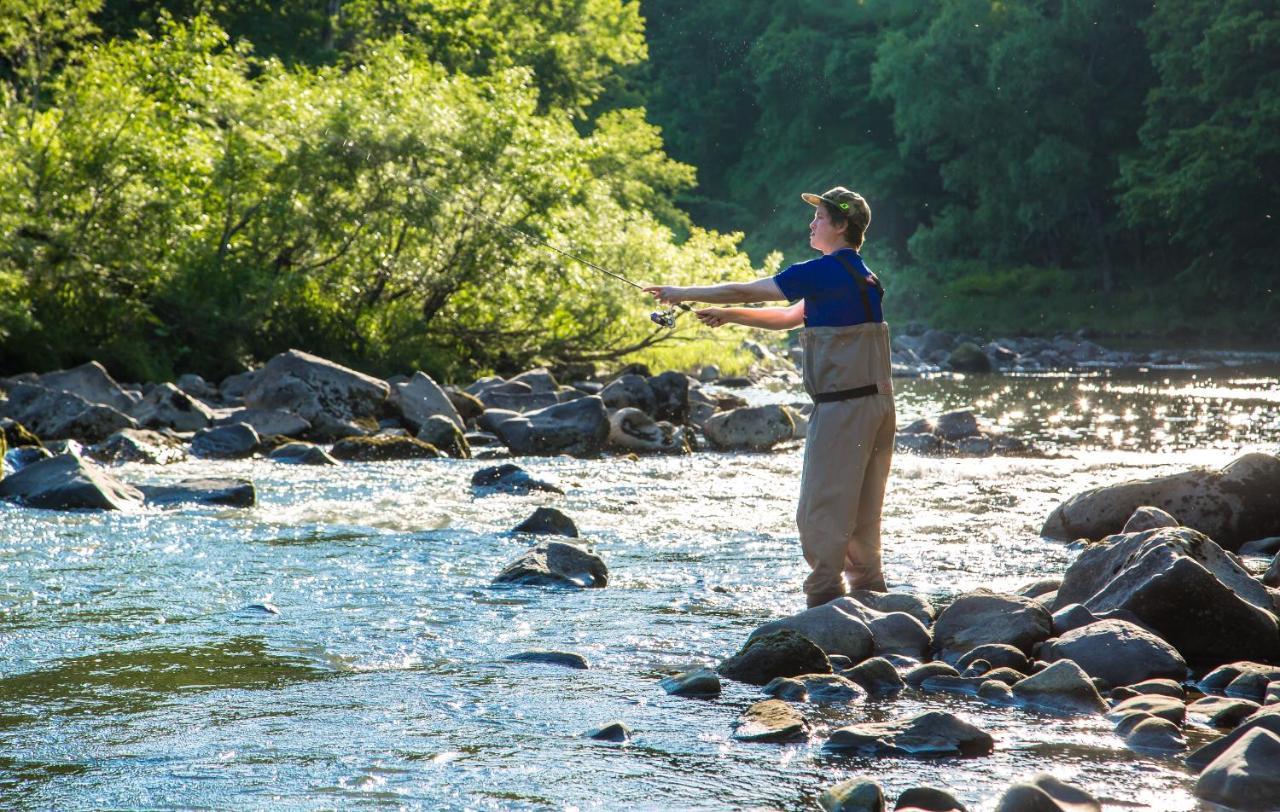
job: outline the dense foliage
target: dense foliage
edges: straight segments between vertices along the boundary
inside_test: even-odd
[[[1086,0],[864,0],[847,4],[820,0],[541,0],[0,0],[0,372],[49,368],[97,358],[125,377],[158,377],[192,369],[216,377],[295,345],[372,370],[426,369],[446,376],[530,365],[612,360],[665,345],[669,359],[694,359],[728,336],[684,329],[663,345],[648,321],[644,296],[497,227],[507,223],[645,282],[745,278],[806,255],[801,191],[845,183],[868,195],[875,211],[866,255],[890,285],[895,317],[996,332],[1093,326],[1113,331],[1268,330],[1277,318],[1276,178],[1280,178],[1280,14],[1271,0],[1174,0],[1149,5]]]

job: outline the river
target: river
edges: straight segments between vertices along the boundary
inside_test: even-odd
[[[759,623],[802,609],[803,566],[792,522],[803,448],[795,444],[767,455],[700,452],[688,457],[517,460],[534,474],[560,482],[567,495],[472,496],[468,479],[485,461],[434,460],[300,469],[262,460],[119,467],[125,480],[159,482],[198,474],[249,477],[257,485],[259,505],[249,510],[192,507],[125,514],[61,513],[0,507],[0,808],[122,807],[323,808],[397,805],[435,809],[494,808],[812,809],[821,789],[854,774],[880,780],[890,798],[916,784],[947,788],[974,810],[989,810],[1011,780],[1045,770],[1090,790],[1112,809],[1198,810],[1181,759],[1144,756],[1127,750],[1105,719],[1059,719],[955,696],[906,692],[897,698],[805,711],[816,729],[808,744],[743,744],[731,739],[732,721],[760,692],[732,682],[715,702],[669,697],[656,685],[661,676],[731,655]],[[1075,375],[942,377],[898,380],[899,423],[964,405],[1060,456],[1053,459],[937,459],[896,455],[884,520],[885,566],[891,589],[922,593],[938,603],[978,586],[1006,590],[1061,573],[1075,552],[1037,536],[1042,519],[1065,497],[1098,484],[1225,463],[1247,450],[1276,451],[1280,436],[1280,364],[1206,370],[1171,369]],[[608,588],[576,592],[490,586],[491,578],[528,543],[505,532],[542,504],[569,513],[611,567]],[[996,737],[994,755],[963,760],[833,757],[820,752],[826,731],[843,724],[911,715],[929,709],[950,710]],[[528,648],[571,649],[591,660],[587,671],[502,660]],[[591,741],[582,732],[617,718],[634,730],[627,745]],[[752,401],[798,400],[799,392],[747,390]],[[1192,746],[1212,736],[1188,724]]]

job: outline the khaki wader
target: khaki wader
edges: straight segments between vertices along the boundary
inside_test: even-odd
[[[881,567],[880,533],[882,505],[894,447],[896,420],[891,378],[889,326],[881,321],[838,327],[806,327],[802,333],[804,385],[811,397],[852,390],[874,393],[826,402],[816,402],[809,420],[797,520],[804,557],[813,570],[804,585],[809,606],[815,606],[845,594],[846,588],[886,590]]]

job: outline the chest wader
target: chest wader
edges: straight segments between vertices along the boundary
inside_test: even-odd
[[[847,588],[886,591],[881,565],[880,527],[882,506],[895,442],[896,416],[892,391],[889,329],[885,322],[875,320],[867,290],[868,282],[837,254],[858,285],[868,322],[850,326],[805,328],[802,333],[804,386],[815,404],[809,419],[797,519],[803,555],[813,571],[803,584],[809,606],[816,606],[845,594]]]

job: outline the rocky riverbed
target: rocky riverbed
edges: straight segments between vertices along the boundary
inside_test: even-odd
[[[1240,540],[1214,529],[1239,559],[1149,511],[1110,547],[1193,574],[1230,617],[1210,619],[1238,649],[1152,612],[1148,592],[1096,584],[1106,547],[1040,537],[1069,497],[1126,480],[1165,476],[1175,482],[1168,511],[1177,514],[1178,477],[1198,465],[1219,472],[1250,451],[1274,452],[1280,409],[1275,371],[1257,370],[902,378],[899,425],[969,423],[946,415],[966,405],[980,427],[1034,445],[1040,456],[899,453],[886,516],[886,566],[893,592],[838,608],[839,647],[811,625],[797,651],[803,674],[726,671],[723,664],[799,612],[802,570],[791,521],[802,444],[758,421],[739,450],[720,450],[696,423],[659,409],[660,375],[625,381],[627,404],[577,386],[566,405],[600,397],[608,432],[626,408],[669,426],[642,451],[609,441],[575,456],[506,456],[504,434],[467,424],[428,443],[402,413],[380,429],[404,458],[336,457],[337,438],[297,432],[330,460],[319,466],[289,465],[269,457],[288,445],[264,430],[247,458],[201,456],[193,430],[169,427],[168,463],[86,462],[139,494],[119,511],[89,513],[0,506],[6,633],[0,648],[13,781],[0,789],[38,805],[348,805],[361,802],[450,807],[632,806],[813,808],[820,799],[874,797],[920,804],[934,787],[970,809],[1015,809],[1030,796],[1176,810],[1233,791],[1192,754],[1265,708],[1272,684],[1262,603],[1274,551],[1265,539]],[[754,384],[685,382],[719,415],[748,408],[803,418],[783,369]],[[536,429],[540,410],[560,407],[501,382],[514,442],[564,440]],[[157,489],[214,476],[225,500],[158,502]],[[1134,673],[1118,674],[1088,652],[1114,639],[1133,649]],[[704,699],[685,698],[661,681],[701,667]],[[1111,523],[1096,494],[1067,513]],[[334,434],[348,431],[298,407],[287,411]],[[1196,481],[1197,507],[1212,506],[1211,475]],[[253,484],[253,506],[233,498],[235,480]],[[377,431],[352,414],[350,441]],[[210,413],[247,407],[206,396]],[[1271,752],[1256,734],[1236,750]],[[696,451],[671,449],[678,428]],[[1214,660],[1255,665],[1213,673]],[[470,401],[444,391],[460,417]],[[421,389],[425,382],[409,378],[380,383]],[[1159,567],[1132,581],[1160,584]]]

